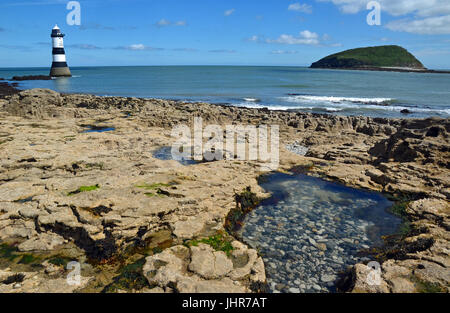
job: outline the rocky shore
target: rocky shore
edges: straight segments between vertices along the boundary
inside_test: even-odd
[[[450,71],[441,70],[423,69],[406,68],[396,67],[375,67],[366,66],[362,67],[328,67],[323,69],[336,70],[346,70],[367,71],[376,71],[391,72],[412,73],[433,74],[450,74]]]
[[[27,75],[23,76],[14,76],[10,79],[13,81],[20,81],[37,80],[50,80],[52,79],[51,76],[45,75]]]
[[[17,87],[17,83],[14,83],[10,84],[6,82],[0,82],[0,94],[0,98],[4,98],[6,96],[16,94],[21,91],[15,87]],[[0,78],[0,81],[4,79],[2,79]]]
[[[269,197],[258,184],[261,168],[258,161],[225,160],[193,164],[185,166],[176,161],[154,158],[153,151],[172,144],[171,128],[181,123],[191,125],[195,117],[203,117],[203,124],[275,124],[280,125],[280,171],[286,172],[293,168],[353,187],[385,192],[397,200],[396,210],[405,220],[405,232],[385,239],[386,246],[378,251],[365,251],[381,262],[381,283],[374,286],[367,284],[368,265],[354,264],[336,283],[340,291],[349,292],[448,292],[450,279],[449,237],[450,157],[450,120],[435,118],[412,120],[334,116],[221,106],[204,103],[184,103],[176,101],[84,95],[64,95],[48,90],[34,88],[0,98],[0,292],[257,292],[266,290],[264,264],[258,252],[235,240],[224,228],[225,218],[238,205],[235,196],[250,191],[260,198]],[[74,259],[81,264],[81,285],[67,285],[67,263]]]

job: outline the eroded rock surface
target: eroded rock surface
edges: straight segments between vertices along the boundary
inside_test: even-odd
[[[232,254],[228,256],[224,251],[215,251],[211,246],[201,243],[197,246],[186,247],[184,246],[175,246],[166,250],[159,254],[147,257],[143,270],[144,275],[152,287],[158,287],[166,290],[169,288],[178,292],[187,293],[191,292],[210,293],[221,293],[226,292],[237,293],[250,292],[252,283],[258,283],[263,284],[265,281],[265,275],[262,260],[257,254],[255,250],[248,249],[243,245],[238,242],[233,242],[234,249]],[[240,258],[241,262],[232,261]]]
[[[13,246],[21,253],[44,253],[73,244],[84,252],[86,259],[105,263],[133,248],[161,243],[176,247],[148,257],[145,268],[153,267],[157,278],[164,271],[177,282],[176,289],[186,291],[249,291],[251,281],[263,281],[264,266],[254,251],[238,255],[242,249],[235,249],[231,257],[211,251],[208,247],[186,248],[180,245],[186,240],[210,236],[222,230],[225,217],[235,205],[233,196],[248,187],[260,197],[267,197],[257,183],[261,167],[258,161],[223,160],[184,166],[173,160],[158,160],[151,153],[159,148],[173,144],[172,127],[181,123],[192,126],[193,117],[202,116],[204,124],[280,124],[280,170],[286,170],[298,165],[312,172],[352,186],[409,195],[420,202],[410,203],[408,213],[414,225],[425,232],[414,233],[404,240],[413,242],[419,238],[433,238],[420,246],[425,250],[402,254],[402,260],[386,260],[414,272],[414,278],[406,274],[396,280],[390,270],[383,274],[389,291],[409,291],[414,279],[419,275],[420,282],[436,283],[439,287],[448,286],[448,199],[450,194],[449,169],[450,150],[448,136],[450,128],[450,119],[406,120],[335,116],[229,107],[200,103],[184,103],[176,101],[84,95],[63,95],[49,90],[33,89],[0,99],[0,242]],[[176,288],[168,281],[145,275],[162,290]],[[287,151],[284,147],[295,143],[308,149],[305,156]],[[184,255],[194,255],[207,254],[210,262],[202,265],[199,258],[191,264]],[[60,287],[49,285],[41,290],[58,291]],[[34,292],[41,287],[29,287],[17,290]],[[84,132],[98,128],[106,131]],[[0,284],[2,290],[14,291]]]

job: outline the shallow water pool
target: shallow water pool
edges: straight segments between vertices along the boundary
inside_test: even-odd
[[[169,146],[165,146],[156,150],[152,153],[153,157],[160,160],[173,160],[173,157],[171,151],[172,148]],[[198,162],[194,160],[188,159],[183,159],[181,160],[177,160],[180,164],[185,165],[185,166],[198,164]]]
[[[99,133],[113,131],[116,129],[113,127],[103,126],[91,125],[87,125],[88,129],[84,130],[83,133],[93,133],[97,132]]]
[[[393,204],[379,193],[358,190],[317,178],[301,174],[292,175],[276,173],[265,177],[261,185],[267,191],[272,193],[272,197],[263,201],[257,208],[246,216],[243,227],[239,234],[247,244],[258,250],[264,259],[269,289],[273,292],[334,292],[337,273],[356,263],[369,260],[368,258],[357,256],[358,251],[382,244],[381,235],[395,234],[402,220],[386,211]]]

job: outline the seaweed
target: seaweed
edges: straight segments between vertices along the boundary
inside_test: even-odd
[[[99,170],[103,170],[105,166],[103,162],[98,162],[100,163],[90,163],[86,164],[86,168],[98,168]]]
[[[105,205],[101,205],[96,207],[90,208],[81,208],[87,211],[96,216],[100,216],[104,213],[108,213],[112,211],[113,210],[109,207],[103,206]]]
[[[4,244],[0,244],[0,258],[4,258],[10,261],[12,261],[19,256],[16,254],[17,250],[18,249],[14,246],[3,243]]]
[[[19,264],[28,264],[35,263],[40,260],[39,259],[39,258],[31,254],[23,254],[21,260],[20,258]]]
[[[421,293],[446,293],[446,289],[439,284],[440,283],[424,281],[420,279],[415,276],[414,275],[411,279],[416,287],[418,292]]]
[[[417,200],[421,196],[415,196],[408,194],[397,195],[389,194],[385,194],[386,198],[395,203],[387,210],[391,213],[397,216],[402,219],[402,223],[399,227],[398,234],[396,234],[402,238],[407,237],[413,231],[411,221],[409,216],[406,211],[409,205],[412,201]]]
[[[25,275],[21,273],[17,273],[10,276],[1,282],[8,285],[8,284],[19,283],[23,282]]]
[[[267,283],[266,282],[264,283],[259,281],[255,282],[251,282],[249,287],[251,291],[252,291],[255,293],[269,293],[270,291],[270,289]]]
[[[156,183],[150,184],[145,183],[143,184],[134,186],[137,188],[141,188],[147,190],[156,190],[162,187],[169,187],[173,185],[173,184]]]
[[[148,193],[143,193],[148,197],[159,197],[161,198],[166,197],[162,194],[156,193],[155,195],[155,193],[147,192]]]
[[[69,196],[75,195],[84,192],[88,192],[96,190],[100,188],[100,187],[97,183],[96,185],[88,186],[82,186],[80,187],[74,191],[72,191],[67,194]]]
[[[145,183],[140,185],[136,185],[135,187],[150,191],[153,191],[144,193],[147,197],[169,197],[182,198],[186,196],[183,196],[185,195],[172,193],[166,190],[165,190],[161,188],[167,187],[171,187],[175,190],[177,188],[172,186],[179,184],[175,181],[172,181],[166,184],[164,183],[157,183],[149,184]]]
[[[102,291],[102,293],[109,293],[116,292],[119,290],[140,290],[146,287],[150,287],[147,280],[143,274],[142,269],[145,263],[145,256],[132,263],[124,266],[120,271],[119,275],[113,278],[113,282],[105,287]]]
[[[67,265],[71,260],[65,257],[61,256],[56,256],[48,260],[48,263],[58,266],[61,266],[65,268],[67,267]]]
[[[299,165],[292,167],[289,171],[295,174],[306,174],[310,172],[314,169],[315,165],[314,163],[308,163],[310,164],[303,165]]]
[[[193,240],[189,241],[184,245],[187,246],[198,246],[199,243],[202,243],[210,245],[213,249],[217,251],[221,251],[226,252],[227,256],[231,256],[231,253],[234,249],[231,243],[231,241],[222,233],[220,232],[215,235],[211,236],[210,237],[197,240]]]
[[[430,248],[436,241],[432,238],[425,238],[421,237],[416,240],[417,241],[409,242],[402,241],[397,238],[385,238],[385,240],[392,240],[387,242],[385,246],[379,249],[372,249],[371,252],[376,255],[377,260],[381,263],[389,259],[404,260],[408,258],[408,254],[424,251]]]
[[[229,212],[226,218],[224,228],[230,233],[236,235],[236,233],[242,226],[243,220],[247,214],[253,210],[259,204],[260,200],[256,195],[256,194],[252,192],[250,187],[247,187],[243,192],[239,194],[235,194],[235,201],[236,205],[234,209]]]

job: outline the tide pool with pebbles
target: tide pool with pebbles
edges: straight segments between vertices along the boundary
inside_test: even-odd
[[[395,233],[401,223],[400,219],[386,211],[393,204],[380,194],[350,188],[314,177],[300,174],[293,175],[280,173],[275,173],[263,178],[261,185],[265,190],[272,193],[272,197],[265,200],[245,218],[244,225],[239,234],[247,244],[259,251],[265,262],[267,278],[270,291],[298,293],[305,292],[333,292],[338,273],[353,264],[371,260],[366,257],[357,257],[358,251],[382,244],[381,236]]]
[[[152,156],[160,160],[174,160],[171,149],[173,148],[169,146],[165,146],[153,151],[153,152]],[[180,164],[186,166],[198,164],[198,162],[194,160],[188,159],[179,159],[181,160],[177,160]]]

